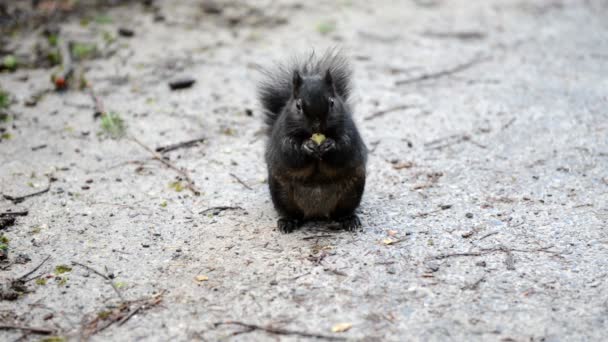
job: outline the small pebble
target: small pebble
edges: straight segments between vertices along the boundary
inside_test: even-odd
[[[184,89],[189,88],[197,81],[191,78],[181,78],[183,79],[178,79],[170,82],[169,85],[170,89],[173,90]]]
[[[135,34],[134,30],[127,28],[122,27],[118,29],[118,33],[120,36],[127,37],[133,37]]]

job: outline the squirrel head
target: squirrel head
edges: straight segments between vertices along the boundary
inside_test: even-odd
[[[339,128],[340,120],[345,111],[345,105],[343,101],[336,91],[331,72],[328,68],[324,75],[303,75],[297,70],[293,72],[292,87],[292,94],[289,102],[287,103],[289,115],[288,119],[293,126],[297,127],[303,135],[307,134],[320,133],[329,134]]]

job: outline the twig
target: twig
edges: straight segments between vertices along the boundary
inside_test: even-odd
[[[331,273],[332,273],[339,276],[345,276],[343,277],[349,276],[344,272],[340,271],[336,269],[330,268],[324,270]]]
[[[245,323],[237,321],[226,321],[224,322],[218,322],[213,325],[216,327],[223,325],[236,325],[247,328],[249,332],[256,330],[261,330],[271,334],[280,335],[294,335],[304,337],[320,339],[331,340],[346,340],[346,338],[334,336],[318,334],[299,331],[290,330],[278,328],[260,326],[258,325]]]
[[[473,283],[466,285],[461,288],[463,290],[474,290],[478,289],[479,285],[483,282],[485,281],[485,276],[482,276],[482,277]]]
[[[322,235],[318,235],[310,236],[302,238],[302,240],[309,240],[319,238],[334,237],[334,235],[329,234],[326,234]]]
[[[364,118],[365,122],[382,116],[391,112],[413,108],[413,106],[411,105],[403,104],[405,105],[400,105],[375,112],[368,116]]]
[[[498,231],[493,231],[495,232],[491,232],[487,234],[486,234],[478,239],[477,241],[480,241],[493,235],[495,235],[499,233]]]
[[[448,39],[452,38],[460,40],[479,40],[485,38],[485,33],[477,31],[471,31],[449,32],[438,32],[428,31],[423,33],[424,37],[425,36],[442,39]]]
[[[433,210],[428,212],[421,212],[411,216],[413,218],[423,218],[435,213],[443,211],[444,210],[440,208],[440,209]],[[413,188],[416,190],[423,188],[422,186],[418,186]]]
[[[444,144],[442,144],[434,145],[429,143],[425,144],[425,147],[430,150],[434,150],[435,149],[440,150],[444,148],[449,146],[454,145],[470,140],[470,136],[466,135],[467,134],[463,134],[461,135],[457,135],[451,136],[445,139],[448,141]]]
[[[451,140],[459,138],[461,139],[463,135],[464,134],[455,134],[448,136],[439,138],[428,142],[423,144],[426,147],[430,147],[438,144],[448,140]]]
[[[165,291],[164,290],[159,293],[151,297],[140,299],[139,300],[123,302],[120,306],[114,308],[104,316],[96,315],[96,317],[83,325],[82,330],[82,335],[87,338],[104,330],[114,324],[122,325],[139,312],[155,306],[162,302],[162,297]],[[130,307],[136,304],[138,305],[134,308]]]
[[[242,185],[249,190],[253,190],[253,188],[252,188],[239,178],[239,177],[232,173],[230,173],[230,177],[231,176],[236,180]]]
[[[187,182],[186,186],[194,195],[198,196],[201,192],[194,184],[194,182],[189,175],[185,170],[179,168],[167,160],[161,155],[156,152],[141,142],[135,137],[131,136],[130,139],[139,145],[150,153],[153,157],[153,158],[162,163],[169,168],[179,173]]]
[[[466,134],[457,134],[453,135],[443,138],[437,139],[433,141],[424,144],[425,148],[432,150],[436,149],[439,150],[449,146],[458,144],[464,142],[470,142],[475,145],[481,148],[486,149],[487,147],[472,140],[470,136]],[[439,144],[439,143],[446,141],[444,144]]]
[[[118,325],[121,326],[133,316],[146,306],[146,303],[143,303],[139,305],[133,310],[118,322]]]
[[[49,182],[46,188],[40,191],[33,193],[21,196],[17,196],[17,197],[4,194],[3,195],[4,198],[16,204],[23,202],[25,199],[43,194],[49,191],[51,187],[51,182],[49,179]]]
[[[123,303],[125,300],[124,298],[114,283],[111,278],[104,274],[87,265],[72,261],[72,264],[78,266],[82,267],[100,276],[109,283],[120,299]]]
[[[95,119],[100,117],[104,115],[105,113],[105,109],[102,101],[100,97],[96,95],[91,85],[87,82],[87,86],[90,95],[93,100],[94,104],[94,117]]]
[[[0,218],[5,217],[10,217],[23,216],[27,216],[29,213],[29,211],[25,210],[26,211],[10,212],[6,212],[0,213]]]
[[[287,279],[291,281],[296,280],[307,275],[311,274],[310,270],[309,272],[304,273],[297,276],[293,277],[289,279]]]
[[[514,116],[512,119],[507,122],[507,123],[502,126],[502,130],[505,130],[511,126],[516,120],[516,119]]]
[[[432,257],[432,259],[439,260],[440,260],[453,257],[459,257],[476,256],[480,256],[483,254],[479,252],[465,252],[463,253],[457,253],[443,254]]]
[[[442,70],[437,72],[427,73],[423,74],[419,76],[407,79],[396,81],[395,84],[397,86],[416,82],[423,81],[431,79],[435,79],[451,75],[457,73],[461,72],[471,67],[484,61],[489,59],[489,57],[481,57],[477,56],[469,61],[455,66],[451,68]]]
[[[559,256],[558,252],[549,251],[548,249],[553,247],[553,245],[542,247],[537,249],[523,250],[525,249],[508,248],[504,246],[500,246],[495,248],[482,249],[478,252],[468,252],[458,253],[442,254],[435,256],[429,258],[431,259],[440,260],[452,257],[480,256],[493,253],[500,252],[509,254],[513,252],[529,253],[542,252],[554,255],[555,256]]]
[[[212,207],[199,212],[199,214],[204,214],[211,211],[218,212],[218,213],[222,211],[229,210],[245,210],[245,209],[239,206],[215,206],[217,207]]]
[[[30,280],[23,280],[26,278],[30,275],[37,271],[44,263],[46,263],[50,257],[50,255],[48,255],[43,261],[30,271],[27,273],[18,278],[19,281],[23,281],[26,282]]]
[[[193,146],[200,142],[204,142],[207,138],[197,138],[199,139],[195,139],[182,142],[169,145],[165,146],[157,147],[155,151],[160,153],[164,153],[182,148],[192,147]]]
[[[55,333],[55,330],[45,328],[33,327],[23,326],[17,325],[3,324],[1,325],[0,326],[0,330],[19,330],[37,334],[45,335],[49,335]]]

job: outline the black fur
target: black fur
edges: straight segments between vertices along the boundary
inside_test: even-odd
[[[304,60],[294,59],[291,63],[279,65],[272,69],[266,69],[262,71],[265,75],[265,79],[260,84],[258,88],[259,99],[265,112],[266,122],[271,128],[273,126],[291,95],[293,91],[293,77],[296,70],[301,75],[323,75],[328,70],[330,70],[335,86],[337,93],[342,97],[344,101],[348,101],[351,90],[351,86],[350,82],[352,73],[346,59],[335,50],[329,50],[319,58],[313,53]]]
[[[334,51],[330,51],[319,58],[312,56],[302,63],[278,67],[276,72],[267,74],[266,80],[260,84],[259,97],[266,114],[269,138],[266,153],[270,190],[273,202],[281,217],[277,224],[281,232],[291,232],[307,219],[330,219],[338,221],[344,229],[353,230],[359,228],[361,224],[354,212],[361,200],[365,185],[365,169],[367,157],[367,149],[351,116],[352,109],[348,102],[351,72],[345,59]],[[322,133],[327,138],[319,145],[311,140],[312,133]]]

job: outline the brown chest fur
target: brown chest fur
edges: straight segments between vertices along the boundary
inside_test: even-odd
[[[319,163],[303,169],[289,171],[285,176],[280,178],[279,181],[283,187],[290,202],[304,213],[305,218],[328,218],[336,209],[346,196],[352,196],[355,191],[355,185],[360,177],[365,177],[365,172],[364,167],[348,170],[338,170],[328,167],[322,163]]]

